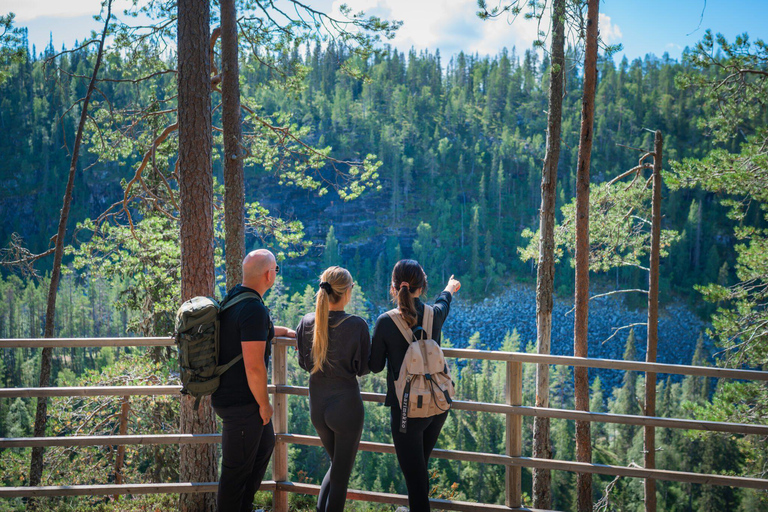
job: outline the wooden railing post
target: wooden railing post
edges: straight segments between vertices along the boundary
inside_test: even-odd
[[[119,430],[119,435],[123,436],[127,434],[128,415],[130,410],[130,395],[122,396]],[[126,445],[119,445],[117,448],[117,455],[115,465],[115,483],[119,485],[124,483],[123,472],[122,466],[123,467]],[[112,496],[115,501],[119,501],[119,495],[116,494]]]
[[[288,445],[284,442],[277,439],[273,456],[273,478],[277,483],[288,480]],[[287,345],[278,343],[274,345],[273,360],[273,384],[277,386],[286,385],[287,369]],[[288,433],[287,402],[287,395],[282,393],[275,393],[273,400],[273,423],[276,434]],[[288,512],[288,493],[276,488],[273,494],[273,508],[275,512]]]
[[[517,361],[506,361],[506,404],[511,405],[522,405],[522,363]],[[506,455],[518,457],[522,456],[522,415],[508,413],[506,417]],[[513,508],[522,507],[522,499],[521,466],[506,466],[506,506]]]

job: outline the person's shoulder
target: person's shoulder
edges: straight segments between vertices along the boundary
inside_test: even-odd
[[[312,312],[304,315],[300,321],[300,324],[305,325],[314,324],[315,320],[315,314],[316,313]]]
[[[374,330],[382,325],[395,325],[394,321],[391,317],[388,312],[385,312],[378,316],[374,326]]]
[[[352,314],[351,314],[347,320],[345,321],[350,323],[350,325],[352,325],[360,327],[367,329],[368,328],[368,324],[366,320],[360,316]]]

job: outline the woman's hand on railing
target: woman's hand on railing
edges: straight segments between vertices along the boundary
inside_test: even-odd
[[[275,337],[281,337],[296,338],[296,331],[287,327],[279,326],[274,326],[275,333]]]

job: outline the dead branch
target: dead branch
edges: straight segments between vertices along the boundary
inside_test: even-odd
[[[599,298],[604,297],[611,296],[624,293],[639,293],[648,294],[648,290],[638,289],[626,289],[622,290],[616,290],[609,292],[598,294],[590,297],[589,301]],[[564,316],[568,315],[574,311],[575,307],[565,313]]]
[[[16,233],[12,233],[10,241],[7,248],[0,249],[0,265],[13,269],[18,269],[23,276],[29,276],[37,278],[38,276],[33,264],[40,259],[54,253],[56,247],[52,247],[42,253],[34,254],[25,247],[21,236]],[[55,244],[56,234],[50,239]]]
[[[605,344],[618,334],[621,330],[630,329],[639,326],[647,326],[647,322],[638,322],[615,328],[611,327],[614,329],[614,333],[606,339],[601,342],[601,344]]]
[[[650,164],[641,164],[626,171],[620,175],[611,180],[608,184],[612,185],[616,182],[634,173],[639,174],[642,170],[647,169],[651,169],[654,167]]]
[[[132,235],[140,244],[144,245],[136,233],[134,224],[128,206],[130,199],[130,193],[132,186],[141,180],[141,176],[143,171],[157,147],[172,133],[178,129],[178,122],[166,127],[160,135],[155,139],[150,147],[145,154],[133,178],[127,184],[124,193],[121,210],[126,213]]]

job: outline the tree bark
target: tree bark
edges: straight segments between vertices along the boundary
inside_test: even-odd
[[[660,253],[661,195],[661,175],[663,140],[661,131],[655,131],[652,200],[652,225],[649,284],[647,327],[648,331],[647,341],[646,362],[656,362],[658,334],[659,267]],[[650,416],[655,416],[656,410],[656,373],[646,372],[645,399],[645,415]],[[645,467],[649,469],[655,468],[655,427],[644,427],[644,438]],[[655,512],[657,507],[655,479],[646,479],[644,491],[645,497],[645,507],[647,512]]]
[[[102,59],[105,38],[111,17],[112,0],[107,2],[107,12],[94,67],[84,100],[72,153],[68,179],[63,200],[55,243],[54,259],[47,299],[44,333],[45,339],[54,337],[56,301],[61,274],[61,269],[66,231],[72,200],[75,177],[87,114],[90,99],[95,88],[96,80]],[[30,469],[30,486],[40,485],[42,479],[44,447],[34,447],[31,454]],[[34,437],[44,437],[47,423],[47,409],[48,401],[46,397],[39,397],[37,403],[34,427]],[[39,387],[48,387],[50,383],[52,348],[43,348],[41,356],[41,363]],[[33,510],[37,508],[37,502],[34,498],[27,501],[28,508]]]
[[[224,186],[226,286],[229,289],[242,281],[242,261],[245,255],[244,216],[244,185],[242,152],[240,146],[242,131],[241,127],[237,20],[235,0],[221,0],[222,101],[223,130],[224,146]]]
[[[539,259],[537,273],[537,350],[539,354],[550,354],[553,301],[554,275],[554,233],[557,172],[559,160],[561,132],[564,66],[564,30],[565,0],[555,0],[552,7],[553,11],[552,21],[553,37],[551,47],[552,59],[551,63],[547,139],[547,146],[542,173],[541,192]],[[543,469],[533,469],[533,507],[543,509],[551,509],[551,471]],[[534,437],[533,456],[537,458],[552,458],[549,418],[537,417],[534,420]],[[537,365],[536,396],[535,402],[537,407],[549,407],[549,367],[546,363]]]
[[[212,134],[210,101],[211,85],[211,67],[209,53],[210,31],[210,8],[208,0],[178,0],[178,90],[180,229],[181,267],[181,301],[200,295],[212,296],[214,288],[214,257],[212,151]],[[211,482],[217,480],[217,459],[215,445],[182,445],[180,451],[180,482]],[[181,399],[180,430],[183,434],[214,433],[217,428],[215,417],[208,396],[203,400],[198,410],[193,409],[194,400],[187,395]],[[201,494],[181,494],[179,507],[181,511],[215,512],[215,494]]]
[[[598,25],[599,0],[588,0],[588,8],[584,71],[584,82],[577,176],[575,297],[574,355],[578,357],[588,357],[589,263],[589,215],[590,159],[592,149],[596,83],[597,79]],[[589,411],[589,385],[587,368],[574,368],[575,390],[575,406],[577,410]],[[590,422],[576,421],[576,449],[578,462],[591,462],[591,445]],[[592,476],[587,473],[577,473],[577,509],[581,512],[592,512]]]

